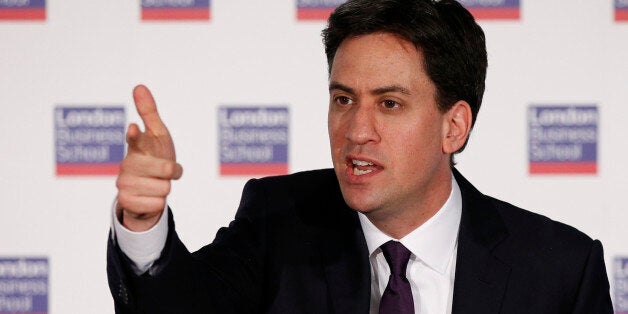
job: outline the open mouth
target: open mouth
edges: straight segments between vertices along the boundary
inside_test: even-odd
[[[381,168],[372,162],[367,161],[358,159],[349,159],[348,162],[348,166],[352,168],[352,174],[356,176],[360,176],[368,174]]]

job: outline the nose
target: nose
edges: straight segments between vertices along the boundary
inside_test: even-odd
[[[376,126],[376,111],[365,106],[357,106],[353,108],[349,118],[347,132],[345,137],[352,142],[359,145],[363,145],[372,142],[378,142],[380,139]]]

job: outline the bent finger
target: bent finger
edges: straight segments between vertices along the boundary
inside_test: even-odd
[[[125,176],[125,175],[141,177],[150,177],[164,179],[180,179],[183,170],[181,165],[171,160],[157,157],[147,154],[129,152],[120,165],[120,176]]]
[[[140,196],[122,192],[118,194],[118,204],[124,213],[136,219],[145,218],[158,215],[164,210],[166,203],[165,198],[159,197]]]
[[[166,198],[170,192],[171,186],[171,181],[166,179],[161,179],[146,177],[120,176],[116,182],[116,186],[121,193],[127,193],[133,195],[153,197],[159,197]]]

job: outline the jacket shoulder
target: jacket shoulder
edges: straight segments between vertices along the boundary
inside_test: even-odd
[[[317,205],[321,207],[326,200],[337,202],[342,198],[337,180],[333,169],[321,169],[294,173],[288,175],[272,176],[249,180],[246,184],[243,191],[241,205],[246,204],[248,199],[254,198],[259,205],[260,201],[270,208],[281,208],[285,206],[296,207],[309,207]]]
[[[246,216],[281,217],[296,215],[301,219],[319,221],[340,215],[350,215],[348,210],[338,210],[346,207],[333,169],[321,169],[294,173],[289,175],[273,176],[250,180],[246,183],[236,218]],[[261,206],[265,210],[259,210]]]
[[[539,313],[542,309],[551,312],[598,313],[612,313],[608,284],[601,243],[575,228],[566,224],[512,205],[503,201],[488,197],[500,214],[508,234],[493,250],[493,254],[510,267],[509,284],[509,293],[504,304],[504,311],[508,312],[522,309],[514,301],[524,296],[532,298],[538,303],[530,303],[529,313]],[[529,293],[531,291],[543,291],[542,295]]]
[[[577,247],[582,247],[588,249],[593,241],[591,237],[574,227],[564,223],[550,219],[546,216],[523,209],[501,200],[489,196],[485,196],[492,202],[499,213],[506,226],[510,236],[525,242],[536,242],[537,245],[550,245],[557,248],[562,247],[566,249]]]
[[[285,185],[289,186],[307,184],[307,185],[328,184],[331,182],[337,182],[334,171],[333,169],[319,169],[317,170],[313,170],[298,172],[286,175],[271,176],[250,180],[253,181],[257,181],[263,184],[272,186],[276,185],[280,186]]]

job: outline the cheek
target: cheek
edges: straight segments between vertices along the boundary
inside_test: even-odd
[[[416,171],[418,165],[423,165],[430,162],[432,158],[437,158],[440,151],[440,129],[433,123],[426,124],[413,124],[406,128],[399,128],[395,130],[389,129],[388,137],[391,141],[388,149],[392,152],[396,152],[397,160],[403,163],[404,166],[410,168],[410,171]]]
[[[343,125],[341,122],[339,117],[335,114],[329,114],[328,119],[328,130],[330,141],[335,142],[343,138],[344,134]]]
[[[328,123],[328,132],[330,144],[331,149],[332,157],[335,160],[342,151],[343,139],[344,137],[342,131],[338,122],[331,119],[331,116]]]

